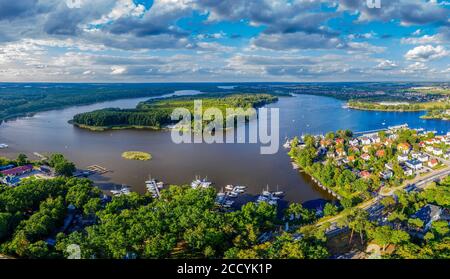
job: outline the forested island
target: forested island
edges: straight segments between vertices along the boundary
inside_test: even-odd
[[[92,130],[125,129],[135,128],[160,129],[169,124],[174,124],[170,117],[175,108],[184,108],[189,110],[193,115],[194,111],[194,100],[202,100],[203,110],[214,107],[220,109],[224,115],[227,108],[240,108],[244,109],[253,108],[258,108],[270,103],[276,102],[278,97],[271,94],[225,94],[211,93],[186,97],[182,96],[176,97],[155,99],[140,103],[136,109],[125,109],[111,108],[75,115],[71,123],[81,128],[86,128]]]
[[[348,107],[354,109],[366,110],[379,111],[389,111],[410,112],[425,111],[443,109],[450,109],[450,102],[439,101],[418,103],[392,102],[376,102],[358,101],[352,100],[348,102]]]

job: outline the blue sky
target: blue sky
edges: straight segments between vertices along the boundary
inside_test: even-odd
[[[366,0],[234,0],[227,1],[205,0],[26,0],[18,1],[0,0],[0,81],[97,82],[126,82],[219,81],[223,82],[252,81],[448,81],[450,76],[450,0],[380,0],[381,8],[370,8]]]

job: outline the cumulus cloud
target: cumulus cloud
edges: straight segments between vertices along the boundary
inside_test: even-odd
[[[444,47],[442,46],[437,46],[435,47],[431,45],[425,45],[423,46],[419,46],[409,51],[405,54],[405,58],[408,60],[427,61],[442,58],[448,55],[448,53]]]

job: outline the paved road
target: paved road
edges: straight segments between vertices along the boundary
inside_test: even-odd
[[[450,175],[450,168],[447,164],[447,167],[438,171],[433,172],[421,177],[416,177],[415,179],[407,181],[400,186],[392,189],[387,193],[380,194],[379,197],[369,200],[355,207],[361,209],[368,210],[374,206],[379,203],[382,197],[393,196],[396,191],[402,190],[411,185],[412,185],[418,188],[423,188],[430,183],[434,181],[439,180],[445,177]],[[341,213],[331,218],[317,223],[316,226],[321,226],[327,223],[335,223],[341,218],[345,216]]]

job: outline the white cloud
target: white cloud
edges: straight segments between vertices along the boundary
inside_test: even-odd
[[[121,75],[126,73],[127,72],[127,68],[123,66],[112,66],[111,69],[111,75]]]
[[[419,46],[409,51],[405,54],[405,58],[408,60],[425,61],[433,60],[437,59],[442,58],[448,55],[448,53],[444,47],[442,46],[438,46],[434,47],[431,45],[426,45],[424,46]]]
[[[441,35],[439,34],[435,34],[437,35],[425,35],[421,37],[402,38],[401,41],[402,44],[411,44],[416,45],[431,44],[435,44],[442,43],[443,41],[443,39]]]
[[[396,68],[399,66],[396,63],[390,60],[382,60],[376,67],[376,69],[381,70],[391,70]]]

